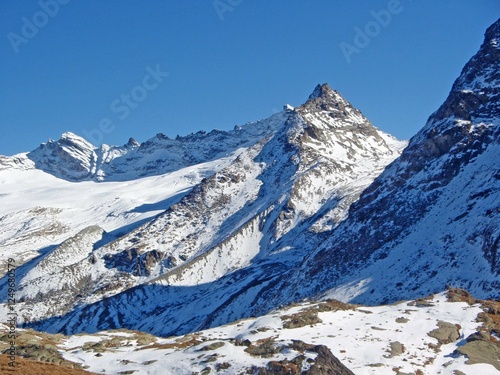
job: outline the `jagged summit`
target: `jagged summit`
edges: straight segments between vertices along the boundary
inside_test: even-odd
[[[339,92],[331,88],[327,83],[322,84],[318,84],[306,102],[301,107],[321,109],[326,110],[329,108],[338,108],[346,106],[351,106],[349,102],[345,100]]]
[[[126,145],[126,146],[131,147],[139,147],[140,145],[140,143],[133,138],[132,137],[130,138],[129,139]]]
[[[36,149],[28,153],[26,157],[34,163],[35,168],[40,169],[65,179],[72,180],[77,180],[88,179],[91,175],[97,157],[96,152],[96,147],[84,139],[70,132],[65,132],[58,141],[49,140],[48,142],[42,144]]]
[[[500,168],[500,112],[499,59],[500,21],[496,21],[486,32],[484,43],[463,69],[445,102],[429,119],[426,125],[413,137],[405,150],[361,195],[358,201],[350,206],[348,217],[319,249],[305,261],[294,277],[286,276],[292,286],[287,293],[304,296],[330,289],[328,296],[372,303],[394,301],[404,296],[429,294],[450,285],[464,286],[479,295],[498,298],[500,287],[500,262],[498,256],[500,240],[499,216]]]
[[[483,118],[500,117],[500,18],[491,26],[486,31],[484,40],[479,50],[467,63],[464,67],[459,77],[455,82],[448,98],[438,110],[429,118],[429,125],[435,127],[439,121],[452,117],[457,121],[464,120],[462,121],[480,120]],[[441,134],[444,129],[440,128]]]
[[[328,84],[329,83],[326,83],[322,84],[318,84],[310,95],[309,94],[308,100],[310,100],[322,97],[326,97],[333,92],[333,91]]]
[[[464,89],[472,89],[481,87],[483,88],[488,87],[500,89],[500,71],[498,67],[500,64],[500,18],[486,30],[484,40],[479,52],[467,63],[462,72],[454,87]],[[483,82],[477,80],[478,76],[482,76]],[[469,87],[465,86],[469,83]]]
[[[283,111],[263,120],[249,123],[229,131],[214,130],[209,133],[202,131],[173,139],[161,133],[142,143],[137,142],[133,137],[124,146],[111,146],[104,144],[97,148],[82,137],[70,132],[65,132],[58,141],[51,140],[47,141],[31,152],[13,157],[1,157],[0,162],[0,169],[12,168],[19,169],[26,169],[35,168],[65,180],[76,182],[87,180],[102,181],[116,181],[131,180],[146,176],[159,175],[177,170],[184,167],[209,161],[238,152],[240,148],[251,146],[265,137],[270,135],[286,121],[287,116]]]
[[[341,95],[338,91],[331,89],[329,85],[326,83],[321,85],[317,85],[313,92],[305,103],[294,110],[308,119],[316,118],[320,121],[310,121],[316,126],[321,128],[326,125],[343,128],[354,126],[356,132],[365,130],[368,128],[364,125],[369,125],[368,129],[373,127],[373,126],[367,118]]]
[[[50,140],[24,156],[3,158],[0,167],[13,168],[35,168],[63,179],[76,182],[85,180],[104,181],[115,181],[128,180],[171,172],[180,168],[216,159],[258,142],[284,127],[290,126],[298,131],[297,124],[301,130],[296,134],[301,140],[296,146],[308,144],[307,140],[328,146],[325,150],[333,157],[345,160],[343,148],[347,148],[347,154],[353,154],[353,149],[357,147],[362,150],[366,145],[365,139],[372,139],[370,154],[377,155],[376,148],[387,148],[387,143],[395,144],[396,140],[389,136],[378,131],[362,113],[354,107],[326,83],[316,87],[305,103],[294,109],[289,106],[283,111],[263,120],[236,127],[229,131],[213,130],[209,132],[201,131],[173,139],[161,133],[142,143],[132,138],[124,146],[111,146],[104,144],[97,148],[82,137],[70,132],[64,133],[58,141]],[[304,133],[305,137],[298,135]]]
[[[197,289],[199,285],[212,283],[231,274],[238,278],[247,273],[260,273],[262,269],[280,270],[285,264],[289,267],[303,260],[308,251],[320,244],[325,234],[345,218],[348,208],[366,186],[392,161],[398,156],[405,144],[380,131],[337,93],[324,84],[320,96],[310,99],[296,110],[283,111],[265,120],[228,131],[197,132],[189,136],[172,139],[160,134],[145,142],[133,150],[113,149],[109,152],[122,153],[106,164],[97,164],[98,168],[108,179],[120,169],[124,174],[144,169],[144,157],[151,163],[145,166],[160,174],[171,168],[176,171],[157,180],[172,178],[176,186],[182,166],[189,165],[187,179],[191,180],[192,171],[202,170],[204,178],[189,189],[178,192],[174,199],[166,199],[159,204],[164,210],[151,220],[106,245],[94,249],[90,260],[80,255],[72,264],[73,278],[53,287],[51,293],[53,301],[65,301],[64,308],[57,302],[52,312],[34,312],[33,320],[54,315],[73,314],[72,309],[78,305],[92,304],[91,310],[100,303],[103,296],[121,298],[121,292],[128,293],[131,287],[143,285],[149,296],[150,288],[161,285],[166,294],[158,297],[160,301],[171,292],[176,295],[171,300],[172,308],[163,314],[176,314],[166,330],[190,330],[205,320],[219,302],[225,303],[232,292],[220,297],[208,297],[208,302],[187,294],[185,298],[175,292],[179,286]],[[28,304],[38,303],[31,298],[34,287],[30,277],[37,278],[38,285],[47,285],[51,276],[45,276],[39,267],[34,267],[29,276],[20,282],[19,293],[28,298]],[[198,302],[207,306],[191,309],[202,312],[189,322],[183,320],[190,315],[175,312]],[[212,164],[217,167],[208,171],[199,163],[225,155],[223,160]],[[88,288],[75,295],[66,285],[77,286],[87,282]],[[86,322],[77,326],[69,324],[65,330],[90,329]],[[237,155],[227,156],[229,151],[240,149]],[[139,211],[153,205],[145,204]],[[99,324],[109,324],[104,318]],[[253,265],[251,272],[244,269]]]

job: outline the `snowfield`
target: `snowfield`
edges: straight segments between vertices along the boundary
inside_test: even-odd
[[[120,330],[99,332],[94,334],[79,334],[60,339],[57,347],[64,359],[81,364],[89,371],[111,375],[129,371],[141,375],[155,375],[205,373],[234,374],[245,373],[254,366],[253,371],[268,366],[269,362],[290,361],[303,355],[300,370],[306,370],[313,365],[318,353],[300,347],[293,343],[299,340],[312,346],[323,345],[348,368],[356,375],[393,375],[397,373],[415,374],[454,375],[461,371],[466,374],[494,375],[500,373],[500,360],[496,367],[486,363],[467,364],[467,357],[457,353],[456,349],[466,343],[465,339],[475,332],[480,325],[477,321],[478,314],[484,310],[479,303],[471,305],[464,302],[449,302],[444,292],[430,298],[384,306],[371,307],[347,305],[331,300],[320,302],[308,302],[274,311],[264,316],[237,321],[231,324],[196,332],[180,337],[160,338],[134,331]],[[440,344],[437,338],[428,335],[438,329],[440,323],[445,322],[452,327],[458,327],[456,336],[448,343]],[[251,349],[260,343],[272,343],[267,354],[256,354]],[[305,320],[311,316],[312,310],[319,319],[315,322]],[[296,326],[290,325],[293,317]]]
[[[96,147],[73,133],[64,133],[58,141],[47,141],[31,152],[0,159],[0,322],[7,322],[13,288],[6,275],[7,263],[15,259],[15,308],[20,328],[19,355],[44,361],[84,367],[97,373],[114,374],[316,374],[320,373],[426,375],[498,374],[500,370],[500,85],[500,19],[486,31],[484,44],[465,66],[445,101],[410,142],[400,141],[374,127],[364,115],[327,84],[318,85],[305,103],[230,131],[200,132],[172,139],[161,133],[141,144],[132,139],[125,145]],[[9,345],[5,334],[0,337],[0,351]]]
[[[0,255],[2,262],[8,257],[15,258],[20,265],[43,252],[47,247],[58,244],[87,227],[97,224],[107,232],[117,237],[126,233],[132,228],[162,212],[179,200],[204,178],[208,177],[229,164],[242,150],[237,150],[234,154],[222,159],[187,167],[164,175],[147,177],[130,181],[98,183],[93,181],[71,182],[56,177],[39,170],[0,170],[0,222],[4,225],[0,234],[0,244],[4,250]]]

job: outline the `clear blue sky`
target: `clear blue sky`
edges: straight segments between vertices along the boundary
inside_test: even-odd
[[[481,45],[485,29],[500,16],[500,0],[463,0],[459,1],[403,0],[395,7],[396,0],[354,1],[244,0],[190,1],[136,0],[64,0],[55,14],[53,0],[35,1],[0,1],[0,76],[2,87],[0,98],[0,154],[8,155],[33,149],[50,138],[58,139],[63,132],[70,131],[81,135],[99,127],[102,120],[108,118],[107,133],[101,132],[104,143],[122,145],[132,136],[142,142],[160,132],[172,137],[215,128],[226,130],[237,125],[267,117],[287,103],[298,105],[304,102],[317,83],[327,82],[367,116],[377,127],[402,139],[408,139],[423,126],[427,118],[442,103],[463,66]],[[355,46],[356,28],[367,29],[372,35],[368,45],[351,54],[349,63],[340,47],[343,42]],[[378,29],[372,11],[386,10],[392,5],[391,20]],[[148,67],[170,73],[168,77],[148,77]],[[39,24],[34,32],[25,22]],[[134,96],[127,104],[121,94]],[[45,2],[49,8],[44,11],[41,4]]]

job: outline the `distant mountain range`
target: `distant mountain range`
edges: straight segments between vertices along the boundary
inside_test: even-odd
[[[14,258],[23,264],[18,269],[17,305],[24,325],[45,331],[71,334],[121,328],[139,330],[158,335],[179,335],[269,313],[273,309],[298,301],[331,298],[346,302],[376,305],[417,298],[443,291],[448,286],[465,288],[480,298],[500,299],[500,19],[487,30],[482,46],[463,69],[445,102],[409,142],[400,141],[374,127],[367,118],[327,84],[318,85],[303,105],[286,108],[267,119],[225,131],[200,132],[173,140],[161,134],[141,144],[132,139],[124,146],[95,146],[73,133],[64,133],[59,141],[48,141],[30,153],[0,158],[0,245],[6,250],[1,259]],[[8,284],[5,275],[0,281],[0,294],[5,297]],[[0,321],[6,321],[6,312],[0,312]]]

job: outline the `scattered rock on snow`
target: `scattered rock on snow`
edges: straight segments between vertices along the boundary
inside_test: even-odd
[[[434,338],[438,340],[441,345],[446,344],[457,341],[460,337],[460,326],[452,323],[441,321],[437,321],[438,328],[428,333],[429,336]]]

